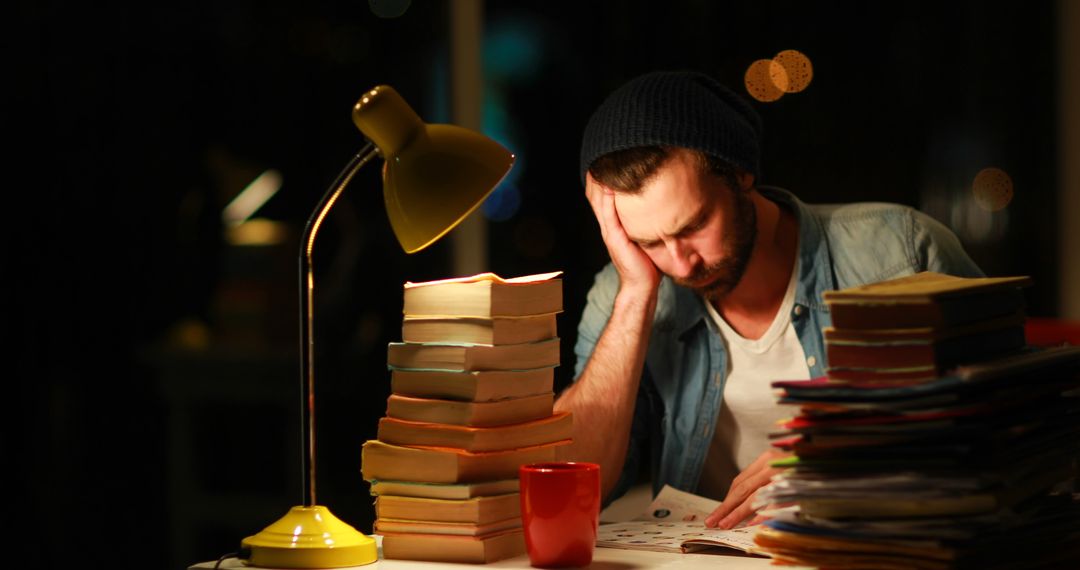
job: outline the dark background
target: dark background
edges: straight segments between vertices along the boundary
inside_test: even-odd
[[[15,476],[16,541],[40,567],[178,568],[220,556],[303,501],[299,481],[296,235],[327,185],[364,141],[348,115],[360,93],[378,84],[391,84],[430,122],[448,122],[448,0],[415,2],[398,18],[379,18],[366,1],[248,2],[141,3],[20,2],[6,28],[9,170],[7,225],[13,258],[5,266],[16,390],[4,445],[5,471]],[[1037,285],[1028,297],[1032,316],[1057,315],[1055,3],[1049,2],[732,2],[699,0],[687,2],[488,2],[485,11],[485,129],[519,156],[505,199],[519,204],[490,223],[490,270],[505,276],[565,270],[564,356],[557,383],[568,382],[575,325],[590,281],[607,258],[578,180],[577,146],[587,116],[609,91],[636,74],[660,68],[705,70],[739,91],[749,63],[795,48],[813,60],[814,80],[806,91],[755,105],[765,120],[762,182],[789,188],[807,202],[892,201],[919,207],[953,227],[987,274],[1031,274]],[[319,502],[362,531],[371,532],[372,504],[359,472],[361,443],[373,435],[387,395],[386,343],[399,339],[401,283],[449,276],[449,241],[407,257],[393,240],[379,193],[377,168],[367,167],[329,218],[317,247]],[[278,245],[240,248],[225,241],[220,210],[250,180],[270,167],[281,172],[285,184],[259,213],[294,233]],[[974,173],[990,165],[1007,171],[1015,185],[1015,198],[1004,212],[988,214],[972,207],[969,192]]]

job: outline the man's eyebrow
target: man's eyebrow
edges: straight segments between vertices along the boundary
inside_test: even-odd
[[[703,207],[693,216],[689,220],[683,224],[673,233],[668,235],[673,237],[683,235],[704,221],[709,215],[708,209]],[[650,239],[638,238],[628,235],[629,240],[643,247],[655,245],[661,242],[661,239]]]
[[[676,236],[681,235],[689,231],[702,223],[709,216],[708,208],[702,207],[686,222],[671,235]]]

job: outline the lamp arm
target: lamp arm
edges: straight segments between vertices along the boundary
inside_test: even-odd
[[[314,285],[312,253],[316,235],[324,219],[354,175],[370,160],[378,155],[378,149],[370,140],[349,162],[326,192],[308,220],[301,241],[300,272],[301,319],[300,324],[302,394],[301,419],[302,477],[304,492],[304,507],[316,506],[315,479],[315,456],[314,337],[313,317],[314,313],[313,293]]]

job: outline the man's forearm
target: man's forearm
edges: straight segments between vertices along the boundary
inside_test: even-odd
[[[636,398],[644,364],[656,301],[656,291],[637,294],[622,289],[616,297],[611,317],[599,339],[580,378],[560,396],[554,407],[560,411],[571,411],[574,416],[573,444],[562,450],[561,455],[564,459],[594,462],[601,466],[602,492],[606,498],[616,484],[625,462]]]

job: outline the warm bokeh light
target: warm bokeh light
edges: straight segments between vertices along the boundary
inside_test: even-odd
[[[797,50],[785,50],[780,52],[773,58],[769,68],[772,81],[777,88],[786,93],[795,93],[803,91],[811,82],[813,75],[812,65],[808,57]]]
[[[755,99],[762,102],[769,102],[776,101],[785,93],[774,84],[770,71],[772,60],[766,59],[762,59],[756,61],[751,64],[746,73],[744,79],[746,88],[749,94]]]
[[[232,246],[269,246],[281,244],[291,237],[289,233],[287,225],[282,222],[263,218],[254,218],[234,226],[227,227],[225,233],[226,242]]]
[[[1007,173],[1000,168],[990,167],[982,169],[975,177],[972,186],[972,190],[975,201],[981,208],[991,212],[998,211],[1006,207],[1012,200],[1014,193],[1013,182]]]
[[[247,220],[279,191],[283,184],[283,175],[275,169],[268,169],[256,178],[227,205],[222,214],[223,222],[229,226],[237,226]]]

